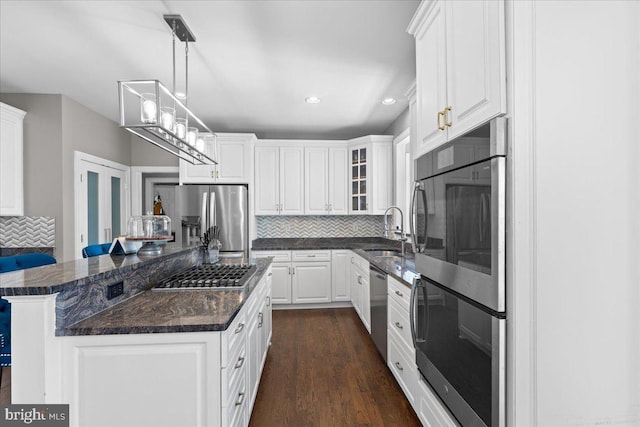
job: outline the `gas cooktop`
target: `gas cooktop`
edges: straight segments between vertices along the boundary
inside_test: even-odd
[[[220,288],[242,288],[253,275],[257,269],[256,265],[240,264],[241,265],[215,264],[203,264],[182,271],[161,282],[152,289],[157,290],[186,290]]]

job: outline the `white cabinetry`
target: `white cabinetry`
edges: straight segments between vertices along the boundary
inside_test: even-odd
[[[304,213],[303,197],[304,185],[304,173],[303,169],[304,161],[304,148],[298,147],[256,146],[255,151],[255,195],[256,215],[295,215]]]
[[[308,250],[302,250],[298,251],[292,251],[292,257],[293,261],[292,266],[292,302],[295,304],[308,303],[327,303],[331,301],[331,251],[327,250],[314,251]]]
[[[332,250],[332,284],[331,301],[351,301],[350,293],[349,276],[350,255],[350,251],[346,250]]]
[[[371,332],[370,321],[370,311],[369,262],[352,252],[351,251],[350,260],[350,293],[352,305],[358,314],[365,327],[369,333]]]
[[[217,133],[216,141],[208,144],[205,148],[208,155],[218,161],[218,165],[194,165],[184,160],[180,160],[180,183],[249,183],[251,179],[251,148],[256,139],[255,134]]]
[[[388,341],[388,355],[387,364],[423,424],[427,426],[448,426],[453,427],[457,425],[451,416],[427,384],[423,382],[415,362],[415,351],[411,335],[409,314],[411,289],[393,277],[388,276],[388,323],[387,327]]]
[[[292,277],[291,272],[292,268],[291,263],[291,251],[286,250],[280,251],[253,251],[252,256],[257,259],[262,258],[272,258],[271,270],[272,268],[271,299],[273,304],[291,304],[291,289]]]
[[[465,2],[436,0],[432,2],[422,2],[409,27],[409,31],[416,39],[417,131],[417,151],[414,155],[418,156],[498,115],[506,113],[505,21],[504,12],[504,2],[487,0]]]
[[[0,102],[0,215],[5,216],[21,216],[24,214],[23,160],[23,122],[26,112]]]
[[[329,148],[321,147],[306,147],[305,152],[305,214],[321,215],[332,214],[347,215],[348,211],[347,175],[348,171],[347,160],[347,147],[333,147]]]
[[[349,169],[349,192],[350,196],[349,211],[352,215],[365,213],[374,214],[383,214],[392,201],[392,136],[366,136],[349,141]]]

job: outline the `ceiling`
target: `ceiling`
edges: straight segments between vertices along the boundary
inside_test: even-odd
[[[404,94],[415,78],[415,51],[413,38],[405,30],[420,1],[399,0],[195,1],[2,1],[0,5],[0,93],[47,93],[62,94],[114,121],[118,119],[117,80],[158,79],[171,89],[172,78],[172,53],[171,30],[163,19],[163,14],[181,14],[197,41],[189,46],[189,106],[212,130],[222,132],[252,132],[263,138],[312,138],[339,139],[383,133],[408,105]],[[177,91],[184,90],[184,43],[177,42]],[[320,104],[307,104],[304,99],[312,94],[323,99]],[[398,98],[396,105],[382,106],[381,100],[387,97]]]

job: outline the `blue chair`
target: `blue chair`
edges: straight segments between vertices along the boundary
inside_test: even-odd
[[[2,368],[11,366],[11,305],[7,300],[0,298],[0,384],[2,376]],[[5,257],[0,257],[0,273],[8,272],[31,268],[56,263],[56,259],[50,255],[38,253],[25,254]]]
[[[82,254],[84,258],[109,254],[109,250],[111,246],[111,243],[100,244],[90,245],[82,249]]]

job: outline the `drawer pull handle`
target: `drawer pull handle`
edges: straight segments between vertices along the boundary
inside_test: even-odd
[[[403,367],[401,366],[399,362],[395,362],[395,364],[396,368],[400,371],[403,371]]]
[[[261,328],[263,325],[264,317],[262,312],[260,312],[259,314],[258,312],[259,321],[258,328]]]
[[[403,297],[403,294],[400,292],[396,290],[395,292],[396,294],[397,295],[401,297]]]
[[[236,364],[235,365],[235,369],[237,369],[243,366],[245,359],[245,357],[241,356],[238,360]]]
[[[267,298],[267,302],[266,305],[267,307],[271,305],[271,297],[269,296],[265,297]]]
[[[240,392],[238,395],[238,398],[235,403],[235,406],[239,406],[242,405],[244,398],[245,394],[244,392]]]
[[[269,272],[268,275],[268,277],[271,277],[272,276],[272,272]]]
[[[310,254],[306,256],[310,257],[316,257],[316,255],[314,254]]]
[[[238,327],[234,332],[234,334],[236,334],[240,333],[243,329],[245,325],[243,324],[245,323],[240,323]]]
[[[399,322],[395,322],[395,325],[398,329],[402,330],[403,328],[403,327]]]

